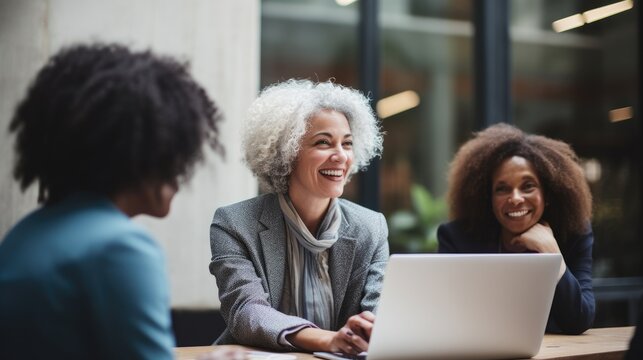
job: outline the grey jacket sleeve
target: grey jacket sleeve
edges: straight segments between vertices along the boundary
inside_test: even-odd
[[[361,309],[375,312],[379,301],[385,268],[389,257],[388,236],[388,229],[386,221],[383,215],[379,213],[379,231],[373,232],[379,236],[373,239],[377,244],[375,251],[372,257],[367,271],[368,271],[366,282],[364,288],[364,294],[361,301]]]
[[[257,232],[253,236],[248,235],[254,232],[235,228],[234,223],[231,219],[234,215],[221,208],[215,214],[210,230],[210,240],[212,255],[210,266],[210,272],[215,276],[218,288],[222,315],[227,325],[227,329],[238,344],[284,350],[291,349],[278,343],[279,334],[284,330],[301,325],[315,326],[303,318],[286,315],[273,308],[270,304],[268,286],[262,266],[263,260],[259,254],[259,242]]]

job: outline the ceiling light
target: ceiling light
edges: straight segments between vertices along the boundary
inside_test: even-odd
[[[634,6],[632,0],[626,0],[586,11],[581,14],[575,14],[553,22],[552,25],[553,30],[559,33],[565,31],[582,26],[586,23],[590,23],[622,12],[630,9]]]
[[[378,101],[376,107],[378,115],[381,119],[386,118],[418,106],[420,102],[420,96],[414,91],[409,90],[384,98]]]
[[[633,117],[633,110],[631,106],[627,106],[629,107],[626,107],[615,109],[609,111],[609,118],[611,122],[618,122],[630,119]]]
[[[357,0],[335,0],[338,5],[342,6],[346,6],[351,4]]]
[[[592,158],[582,161],[581,164],[585,177],[589,183],[594,183],[601,179],[602,172],[602,168],[601,163],[596,159]]]
[[[583,12],[583,16],[586,23],[590,23],[613,15],[617,14],[630,9],[634,6],[631,0],[625,0],[619,2],[608,5],[590,10]]]
[[[580,14],[574,14],[574,15],[555,21],[552,24],[553,29],[558,33],[579,27],[584,25],[584,17]]]

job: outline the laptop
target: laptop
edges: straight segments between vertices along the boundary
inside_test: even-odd
[[[562,258],[560,254],[394,254],[390,258],[386,271],[377,315],[366,356],[367,360],[400,359],[497,359],[530,358],[539,352],[552,301]],[[319,357],[330,358],[339,354],[315,353]]]

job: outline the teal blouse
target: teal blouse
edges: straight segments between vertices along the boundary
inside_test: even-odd
[[[12,228],[0,244],[0,358],[131,359],[173,359],[174,340],[171,329],[169,293],[163,253],[149,234],[120,211],[106,198],[88,194],[72,195],[61,202],[40,208],[23,219]]]

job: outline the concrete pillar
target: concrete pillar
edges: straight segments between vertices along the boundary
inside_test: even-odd
[[[44,0],[38,1],[2,0],[0,6],[0,238],[23,216],[36,207],[36,188],[21,193],[11,175],[13,163],[13,137],[8,136],[8,125],[17,101],[23,97],[29,82],[48,57],[63,46],[79,42],[119,42],[136,49],[150,49],[156,53],[174,56],[190,62],[192,73],[223,111],[224,121],[221,127],[221,138],[226,151],[225,161],[209,153],[205,163],[200,165],[190,182],[183,187],[175,199],[169,217],[160,220],[143,217],[135,219],[151,230],[166,251],[172,294],[172,306],[176,308],[219,308],[214,278],[209,273],[209,225],[215,208],[257,195],[257,183],[241,161],[240,129],[246,109],[257,94],[259,86],[260,38],[260,0],[221,1],[201,0],[182,1],[176,0],[157,1],[153,0]]]

